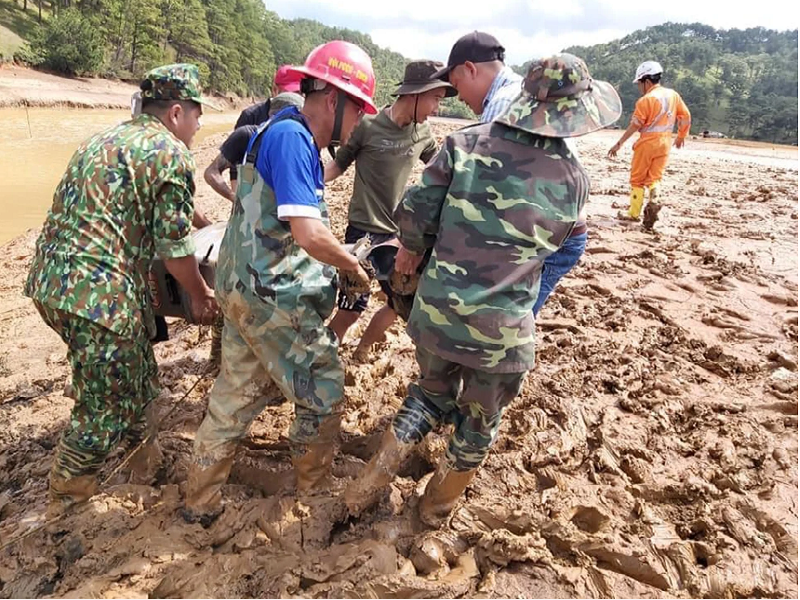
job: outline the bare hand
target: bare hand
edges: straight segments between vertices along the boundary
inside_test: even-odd
[[[219,312],[219,308],[215,299],[213,290],[205,286],[205,289],[201,296],[190,298],[190,306],[193,318],[195,322],[204,325],[210,325],[215,321]]]
[[[401,245],[396,255],[395,262],[395,271],[401,274],[410,275],[415,274],[418,267],[422,260],[424,255],[418,255],[410,253]]]
[[[685,143],[685,138],[676,138],[674,144],[675,147],[679,149],[683,147]]]
[[[620,149],[620,145],[621,144],[617,143],[609,150],[607,156],[610,158],[615,158],[617,154]]]
[[[193,226],[197,229],[201,229],[208,226],[212,224],[210,220],[203,215],[199,213],[195,213],[193,220]]]

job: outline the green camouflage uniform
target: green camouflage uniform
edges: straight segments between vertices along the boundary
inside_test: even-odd
[[[279,219],[275,194],[251,161],[240,167],[236,201],[220,249],[215,282],[215,294],[225,318],[222,340],[222,360],[220,373],[211,392],[207,414],[196,435],[194,449],[195,464],[203,468],[232,459],[239,441],[246,433],[252,421],[270,401],[284,396],[295,404],[295,419],[290,428],[289,437],[296,452],[302,452],[306,445],[325,442],[322,438],[336,433],[335,428],[322,427],[324,422],[338,419],[337,407],[343,397],[344,373],[338,357],[336,336],[325,324],[335,305],[335,269],[314,259],[295,242],[288,221]],[[327,207],[320,197],[318,206],[321,220],[329,228]],[[227,477],[229,465],[213,485],[220,486]],[[272,130],[266,129],[258,143],[265,143]]]
[[[448,136],[440,153],[424,171],[421,184],[408,190],[395,215],[402,245],[416,255],[433,247],[433,254],[421,278],[408,324],[408,333],[416,343],[421,376],[409,389],[409,393],[393,424],[398,439],[405,443],[419,441],[436,423],[445,420],[456,424],[448,449],[447,460],[457,472],[473,469],[482,462],[496,435],[503,410],[518,393],[525,374],[534,364],[535,336],[532,309],[537,298],[543,259],[558,249],[570,233],[589,194],[589,178],[562,138],[587,133],[619,118],[619,99],[615,92],[590,79],[583,62],[569,54],[534,63],[523,85],[523,92],[495,122],[468,127]]]
[[[156,254],[167,259],[194,255],[195,248],[190,233],[193,214],[194,161],[188,149],[154,116],[143,114],[91,137],[74,154],[59,185],[41,233],[25,287],[46,323],[62,337],[68,348],[76,400],[67,429],[61,437],[52,473],[65,479],[96,473],[108,453],[126,434],[136,442],[143,429],[144,408],[158,394],[157,367],[150,342],[155,330],[147,283],[150,264]],[[200,101],[198,73],[194,65],[169,65],[149,72],[143,83],[143,98]]]

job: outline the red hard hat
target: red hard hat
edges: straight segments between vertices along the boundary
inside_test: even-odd
[[[378,112],[373,100],[375,89],[375,78],[371,60],[367,53],[357,45],[348,42],[337,40],[320,45],[310,52],[303,66],[289,67],[288,72],[298,75],[302,78],[309,77],[323,81],[335,87],[348,95],[359,103],[367,114],[374,114]]]
[[[274,84],[288,92],[298,93],[300,90],[300,75],[291,71],[291,65],[282,65],[276,72],[274,79]]]

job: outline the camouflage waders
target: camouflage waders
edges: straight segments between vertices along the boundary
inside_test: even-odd
[[[338,406],[343,397],[344,377],[335,336],[325,324],[335,305],[334,269],[310,257],[293,239],[289,223],[278,218],[275,194],[254,165],[257,153],[253,145],[273,143],[267,139],[272,125],[288,118],[306,127],[298,112],[286,109],[260,129],[251,140],[244,166],[240,166],[237,196],[220,250],[214,291],[225,319],[222,335],[222,357],[220,373],[211,392],[207,413],[195,439],[193,464],[189,475],[184,516],[188,521],[206,521],[221,511],[221,490],[230,472],[238,443],[246,434],[251,422],[271,400],[282,395],[295,404],[295,418],[289,430],[298,491],[312,488],[328,474],[339,426]],[[318,190],[318,207],[321,220],[328,226],[327,209]],[[319,157],[309,133],[309,148]]]
[[[50,476],[50,498],[66,503],[88,499],[96,489],[96,475],[108,455],[124,438],[133,446],[142,441],[147,429],[145,407],[158,396],[157,367],[150,342],[143,329],[141,336],[133,339],[122,337],[91,321],[45,305],[35,301],[35,305],[45,322],[59,334],[68,347],[68,358],[72,368],[72,380],[75,402],[67,428],[60,437]],[[70,480],[83,481],[79,487],[90,491],[83,493]]]

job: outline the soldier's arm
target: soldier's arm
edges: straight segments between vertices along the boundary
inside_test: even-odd
[[[452,179],[454,156],[454,142],[452,137],[448,137],[439,153],[423,172],[421,184],[408,188],[394,215],[398,228],[398,236],[404,248],[412,254],[421,255],[429,248],[434,245],[441,212]]]
[[[194,241],[190,234],[194,215],[193,198],[194,188],[192,168],[183,164],[164,166],[160,171],[162,179],[155,191],[155,204],[151,229],[156,251],[163,260],[165,266],[190,296],[193,312],[196,319],[203,323],[210,323],[215,316],[214,292],[207,285],[200,274],[196,258]]]
[[[220,153],[208,167],[204,170],[204,179],[212,188],[216,192],[233,203],[235,199],[235,193],[227,184],[223,176],[224,172],[232,167],[231,163]]]

